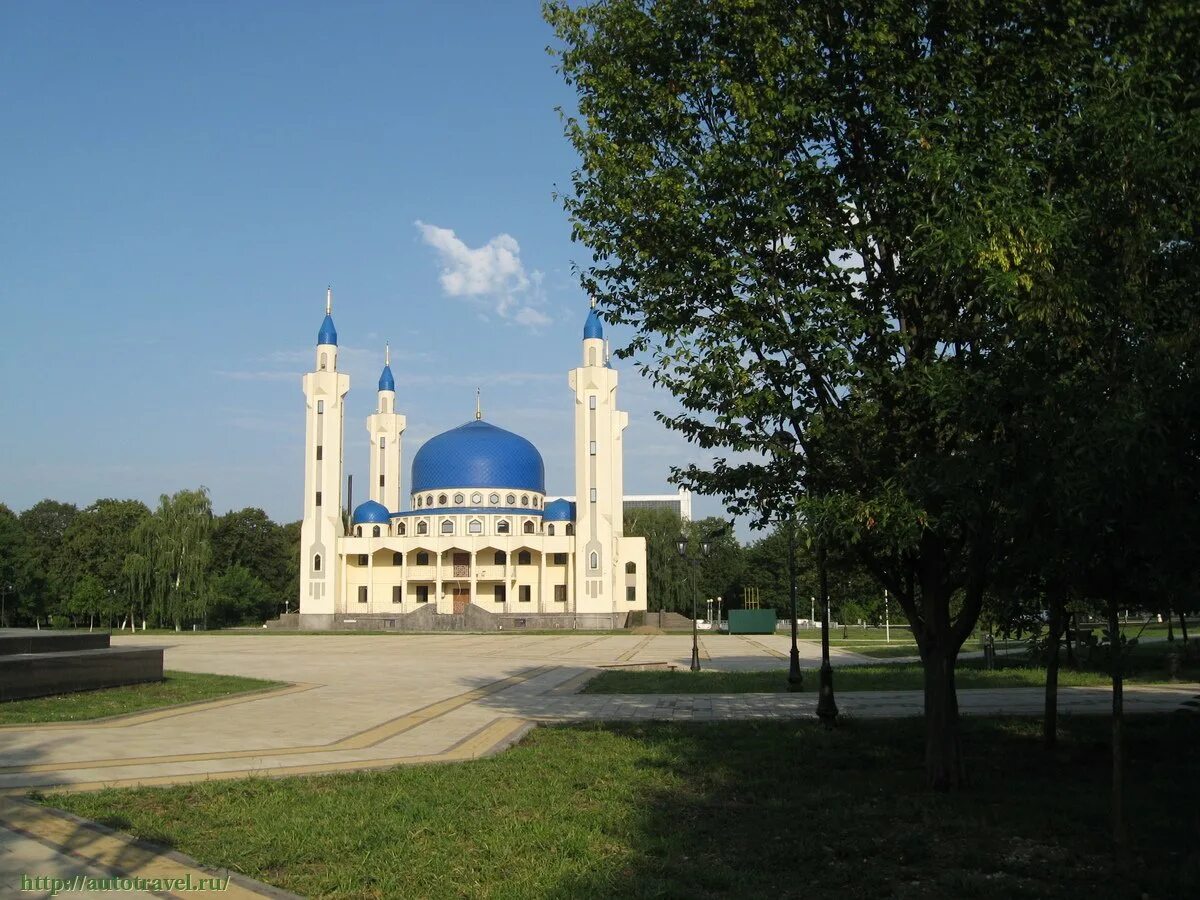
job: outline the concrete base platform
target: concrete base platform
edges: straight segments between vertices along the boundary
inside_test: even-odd
[[[42,631],[22,629],[2,629],[0,633],[0,701],[20,699],[89,690],[128,684],[161,681],[163,677],[163,647],[110,647],[110,634],[98,632]]]

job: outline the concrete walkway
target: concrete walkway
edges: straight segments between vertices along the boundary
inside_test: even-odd
[[[112,786],[175,784],[202,780],[318,773],[470,759],[490,755],[520,739],[537,722],[619,719],[719,720],[814,717],[816,694],[658,695],[591,695],[574,693],[599,666],[663,663],[687,666],[692,641],[688,635],[570,635],[222,635],[117,637],[113,644],[165,643],[168,669],[243,675],[290,682],[289,688],[100,722],[0,727],[0,793],[16,798],[34,788],[77,791]],[[141,858],[127,839],[106,833],[102,842],[79,821],[69,824],[22,801],[0,801],[0,893],[20,888],[20,876],[129,872],[131,860],[140,860],[141,872],[165,872],[197,865],[181,857]],[[703,635],[702,666],[725,671],[779,669],[785,666],[789,641],[786,635],[752,636]],[[1041,711],[1042,689],[959,690],[963,714],[1037,714]],[[880,717],[921,715],[921,691],[839,693],[838,706],[846,716]],[[1170,711],[1197,699],[1200,685],[1126,687],[1127,712]],[[1106,714],[1110,701],[1106,688],[1062,688],[1059,711],[1068,714]],[[835,649],[832,661],[841,665],[880,661]],[[819,646],[805,644],[802,665],[817,665]],[[110,847],[108,855],[79,853],[79,843]],[[252,893],[264,888],[246,882],[237,889]]]

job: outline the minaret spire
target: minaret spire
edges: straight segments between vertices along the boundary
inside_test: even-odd
[[[326,315],[331,315],[332,303],[332,291],[331,286],[327,286],[326,309]]]
[[[476,390],[476,403],[475,420],[482,420],[481,401],[481,392],[478,387]]]
[[[385,366],[390,366],[390,342],[385,342]]]

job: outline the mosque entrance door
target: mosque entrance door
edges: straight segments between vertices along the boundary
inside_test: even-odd
[[[453,610],[455,615],[460,615],[464,614],[470,598],[470,587],[452,587],[453,605]]]

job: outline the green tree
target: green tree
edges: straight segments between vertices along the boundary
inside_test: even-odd
[[[281,526],[281,537],[288,561],[288,585],[284,596],[285,610],[289,604],[292,609],[297,609],[300,592],[300,557],[301,521],[295,521]]]
[[[206,620],[211,584],[211,539],[214,521],[207,489],[202,487],[196,490],[183,490],[171,495],[162,495],[155,512],[140,523],[133,536],[133,550],[146,561],[135,567],[126,566],[124,573],[127,580],[140,572],[146,573],[149,614],[159,622],[171,622],[178,631],[186,619]]]
[[[625,533],[630,536],[640,536],[646,539],[646,556],[647,609],[653,612],[691,612],[691,596],[685,596],[683,588],[687,565],[678,557],[677,542],[683,529],[680,517],[668,509],[655,508],[639,509],[625,511]]]
[[[87,618],[89,630],[94,626],[97,617],[103,618],[109,610],[109,594],[100,578],[90,574],[84,574],[75,581],[69,599],[69,611],[72,617]]]
[[[64,601],[63,588],[54,575],[60,570],[56,559],[62,551],[65,533],[78,513],[76,505],[45,499],[24,510],[19,517],[21,527],[27,538],[27,550],[18,576],[24,601],[22,619],[27,622],[42,618],[51,610],[62,606]]]
[[[675,473],[686,484],[770,523],[802,496],[801,517],[813,537],[833,554],[851,547],[904,609],[925,663],[926,777],[936,787],[955,787],[964,781],[954,677],[956,655],[975,625],[995,560],[1013,530],[1008,514],[1021,468],[1009,430],[1011,417],[1061,363],[1044,355],[1047,334],[1068,342],[1089,311],[1070,259],[1097,249],[1071,202],[1090,199],[1074,187],[1093,178],[1119,184],[1114,172],[1136,143],[1078,145],[1080,118],[1104,112],[1089,97],[1119,94],[1129,59],[1154,60],[1150,43],[1126,39],[1164,26],[1119,4],[982,2],[929,6],[871,2],[799,5],[781,0],[603,0],[575,8],[552,2],[546,12],[561,42],[561,71],[578,93],[579,115],[567,120],[567,135],[582,158],[566,202],[576,238],[593,252],[581,280],[607,319],[635,326],[637,336],[619,353],[638,356],[643,372],[679,397],[684,411],[663,420],[701,446],[735,452]],[[1064,184],[1054,179],[1082,160],[1078,176]],[[1170,103],[1157,94],[1141,122]],[[1139,141],[1167,144],[1153,127]]]
[[[107,596],[124,597],[127,583],[124,565],[126,555],[130,552],[132,537],[139,524],[149,516],[149,509],[141,501],[131,500],[100,499],[80,511],[63,530],[61,551],[51,557],[52,579],[59,597],[68,601],[68,608],[63,610],[69,614],[77,583],[86,575],[92,575],[98,580]]]
[[[264,596],[270,595],[268,586],[244,566],[235,565],[228,568],[214,579],[212,585],[212,598],[209,610],[210,622],[217,625],[238,624],[257,624],[263,621]]]
[[[249,619],[265,620],[278,613],[286,599],[295,601],[291,581],[292,557],[289,537],[284,528],[273,522],[262,509],[247,508],[229,512],[215,520],[212,538],[212,568],[214,572],[223,573],[236,566],[243,567],[259,580],[263,588],[258,595],[258,610]]]
[[[20,581],[19,575],[23,571],[28,552],[26,536],[20,526],[18,518],[6,505],[0,503],[0,592],[4,593],[3,602],[4,613],[0,621],[0,627],[7,627],[10,621],[17,617],[23,592],[19,591]]]

